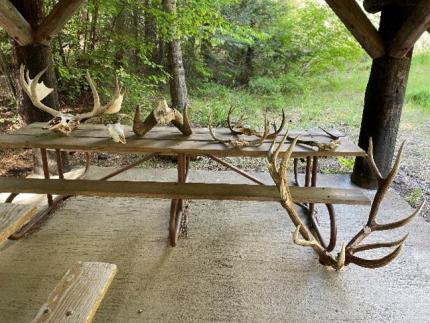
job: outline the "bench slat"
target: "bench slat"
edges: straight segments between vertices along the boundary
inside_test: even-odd
[[[28,205],[23,205],[4,203],[0,203],[0,243],[5,240],[19,229],[27,222],[31,219],[31,217],[35,214],[37,210],[35,207]]]
[[[113,279],[117,272],[117,266],[113,264],[94,262],[78,262],[69,269],[48,297],[48,301],[43,305],[32,322],[34,323],[45,322],[91,322]]]
[[[191,183],[149,182],[114,181],[80,180],[32,179],[0,178],[0,192],[20,193],[28,193],[70,195],[98,196],[134,197],[173,199],[182,199],[229,200],[260,201],[280,201],[279,191],[276,186],[233,184]],[[319,188],[293,187],[291,190],[294,201],[304,203],[316,203],[366,205],[370,204],[369,199],[358,189]]]

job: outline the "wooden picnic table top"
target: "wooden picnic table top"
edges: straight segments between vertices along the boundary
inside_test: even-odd
[[[135,135],[130,127],[125,126],[126,144],[116,143],[111,139],[105,126],[92,124],[81,124],[70,136],[66,136],[48,131],[45,123],[33,123],[10,134],[0,134],[0,148],[35,148],[58,149],[73,151],[124,153],[156,153],[171,154],[183,153],[191,155],[205,155],[209,154],[222,157],[232,156],[249,157],[266,157],[271,144],[269,139],[259,147],[249,147],[241,149],[235,148],[216,142],[211,136],[207,128],[195,128],[192,135],[188,137],[181,134],[175,127],[157,127],[153,129],[142,138]],[[307,146],[298,144],[294,149],[293,157],[300,158],[314,156],[326,157],[347,156],[366,156],[365,152],[346,137],[342,137],[340,146],[334,151],[317,151]],[[321,130],[300,131],[290,131],[291,136],[300,135],[300,139],[316,141],[322,143],[330,143],[330,137]],[[231,131],[226,128],[216,128],[214,130],[219,138],[231,138]],[[281,133],[276,139],[277,143],[283,138]],[[332,131],[336,134],[340,133]]]

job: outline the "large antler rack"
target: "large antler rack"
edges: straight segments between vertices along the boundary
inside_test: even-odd
[[[210,115],[208,125],[209,131],[213,139],[222,144],[231,146],[235,148],[258,147],[262,145],[269,135],[269,123],[265,115],[264,124],[264,132],[262,133],[255,131],[255,134],[249,134],[248,136],[254,135],[258,138],[254,140],[236,139],[232,138],[226,139],[221,139],[216,136],[212,127],[212,118]]]
[[[185,104],[183,115],[176,109],[168,106],[167,101],[163,99],[159,101],[157,106],[147,117],[142,123],[141,118],[141,114],[140,107],[136,108],[133,126],[133,130],[136,135],[142,137],[153,128],[158,125],[165,125],[172,124],[186,136],[190,136],[192,132],[191,126],[189,122],[188,112],[189,106]]]
[[[230,107],[227,118],[227,123],[230,130],[234,135],[257,136],[255,137],[262,138],[263,136],[267,137],[264,139],[273,139],[277,137],[281,133],[284,128],[286,124],[286,119],[285,112],[286,111],[282,110],[282,118],[281,125],[277,128],[275,123],[273,124],[274,132],[266,134],[258,131],[254,129],[244,126],[245,118],[242,114],[239,119],[233,123],[231,119],[231,116],[235,108]],[[266,120],[266,115],[265,118]]]
[[[351,263],[367,268],[378,268],[387,265],[398,256],[405,241],[408,235],[396,241],[365,244],[360,243],[373,232],[388,230],[399,228],[407,224],[422,210],[424,203],[410,215],[403,219],[392,223],[384,224],[379,224],[376,220],[381,203],[386,193],[393,181],[399,169],[400,165],[401,154],[403,150],[404,144],[402,144],[393,167],[387,177],[382,176],[373,158],[373,145],[370,139],[369,150],[367,158],[373,172],[377,178],[378,182],[378,188],[374,199],[372,203],[366,226],[346,245],[342,244],[341,248],[337,256],[333,256],[313,235],[301,218],[294,206],[294,202],[291,195],[288,180],[288,165],[294,148],[297,143],[297,138],[294,139],[283,156],[278,166],[278,158],[281,151],[288,136],[287,132],[274,152],[275,140],[268,153],[269,171],[280,192],[281,198],[281,204],[286,210],[296,228],[293,234],[293,240],[295,244],[306,247],[310,247],[318,254],[320,262],[324,265],[340,270]],[[395,248],[392,252],[382,258],[374,259],[365,259],[357,256],[354,254],[364,251],[380,249],[383,248]]]
[[[58,111],[47,106],[41,101],[51,93],[53,89],[46,86],[44,82],[40,82],[41,78],[47,70],[46,68],[39,72],[32,80],[29,75],[29,71],[21,64],[19,81],[24,91],[29,97],[34,106],[39,109],[48,113],[54,117],[48,123],[48,130],[68,135],[82,122],[101,115],[114,114],[118,113],[121,109],[124,96],[121,90],[117,77],[116,80],[113,98],[106,105],[102,105],[95,84],[87,70],[86,78],[90,86],[93,95],[94,103],[92,111],[75,115]],[[125,143],[124,133],[120,125],[116,124],[114,128],[109,128],[109,132],[113,135],[114,140],[120,142]]]

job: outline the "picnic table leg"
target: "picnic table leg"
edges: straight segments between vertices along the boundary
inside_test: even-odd
[[[49,169],[48,165],[47,152],[45,148],[41,148],[40,150],[42,159],[42,163],[44,175],[45,180],[46,179],[50,179]],[[47,197],[48,201],[48,205],[51,206],[53,205],[53,200],[52,195],[48,194]]]
[[[171,202],[170,214],[169,229],[169,236],[170,244],[172,247],[176,246],[177,242],[180,232],[183,216],[184,216],[185,202],[183,199],[173,199]],[[187,179],[189,163],[189,157],[185,154],[178,154],[177,157],[178,183],[185,183]]]
[[[18,240],[25,236],[30,230],[46,220],[53,211],[64,201],[71,196],[58,196],[52,200],[52,204],[45,208],[41,210],[28,222],[18,231],[8,238],[11,240]],[[64,179],[64,173],[61,154],[61,150],[57,148],[56,152],[58,173],[60,179]],[[41,152],[45,178],[49,178],[49,171],[46,175],[45,170],[48,170],[47,165],[46,150]],[[86,174],[90,166],[90,157],[89,153],[86,153],[86,164],[84,172],[78,177],[80,178]],[[46,160],[46,165],[44,161],[44,160]],[[9,198],[14,199],[9,196],[8,201]]]

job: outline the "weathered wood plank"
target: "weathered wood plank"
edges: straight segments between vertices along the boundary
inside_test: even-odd
[[[76,11],[85,0],[60,0],[54,7],[47,17],[42,22],[37,29],[35,39],[36,42],[40,42],[49,41],[59,33],[70,18]]]
[[[397,58],[403,58],[410,50],[414,46],[416,42],[421,36],[430,26],[430,0],[421,0],[412,10],[409,15],[409,16],[402,27],[398,32],[396,36],[393,40],[389,48],[389,56]]]
[[[94,262],[78,262],[69,269],[48,297],[48,301],[44,304],[32,322],[34,323],[49,322],[72,322],[76,323],[85,322],[91,322],[113,279],[117,272],[117,266],[113,264]]]
[[[0,203],[0,243],[4,241],[19,229],[27,222],[31,219],[31,217],[35,214],[37,210],[35,207],[28,205],[23,205],[4,203]]]
[[[33,41],[33,31],[31,26],[10,1],[6,0],[2,0],[0,3],[0,25],[4,28],[11,38],[12,38],[21,46],[25,46],[31,44]]]
[[[82,151],[92,151],[122,153],[185,153],[191,155],[203,155],[210,154],[218,156],[266,157],[271,144],[269,140],[261,146],[240,149],[227,146],[214,141],[209,134],[208,129],[204,128],[196,129],[195,133],[188,137],[184,137],[173,128],[162,128],[149,133],[147,137],[139,138],[126,126],[127,145],[119,144],[113,142],[105,130],[99,126],[93,125],[84,125],[67,137],[41,129],[45,124],[35,124],[20,130],[13,134],[0,135],[0,148],[40,148]],[[293,153],[293,157],[322,156],[365,156],[366,154],[362,149],[352,143],[346,138],[341,138],[341,144],[336,151],[329,152],[325,151],[316,151],[306,146],[297,145]],[[329,138],[321,133],[313,132],[308,134],[303,133],[302,139],[310,139],[322,142],[329,142]],[[229,129],[216,129],[217,133],[221,136],[230,136]],[[277,141],[281,141],[281,136],[278,136]],[[299,134],[292,131],[292,135]]]
[[[175,199],[232,200],[255,201],[280,201],[280,195],[276,186],[231,184],[151,182],[113,181],[79,180],[56,180],[34,179],[0,178],[0,192],[13,192],[47,194],[97,196],[133,197]],[[299,202],[338,204],[367,205],[371,202],[359,189],[315,188],[297,187],[293,186],[291,190],[294,201]]]
[[[383,57],[385,54],[385,46],[377,30],[360,7],[355,0],[325,0],[327,3],[340,19],[368,54],[373,58]]]

